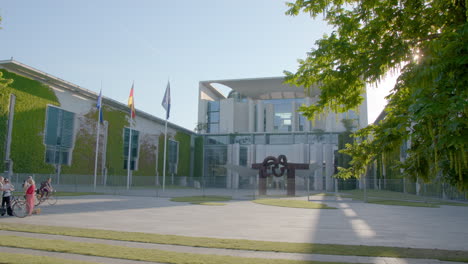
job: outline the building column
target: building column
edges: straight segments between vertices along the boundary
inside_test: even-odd
[[[255,117],[256,119],[255,112],[255,101],[249,98],[248,101],[248,132],[251,133],[255,132]]]
[[[319,167],[315,170],[314,177],[314,189],[317,190],[324,190],[323,185],[324,168],[323,165],[323,144],[317,143],[313,144],[311,144],[311,155],[310,159],[311,159],[315,157],[314,161],[317,165]]]
[[[257,102],[256,106],[257,108],[257,132],[265,132],[264,127],[264,117],[265,119],[264,112],[264,106],[263,102]]]
[[[334,191],[334,182],[332,177],[333,173],[334,166],[333,153],[333,146],[334,145],[326,143],[328,144],[324,144],[324,155],[323,159],[325,163],[325,170],[326,176],[325,174],[326,184],[326,190],[329,191]]]
[[[266,122],[266,125],[265,132],[273,132],[274,122],[274,105],[270,104],[266,104],[268,105],[265,105],[265,110],[266,116],[264,117]]]
[[[226,163],[229,164],[234,164],[233,146],[234,145],[229,144],[228,146],[227,144],[227,158]],[[232,178],[231,173],[232,175],[232,171],[231,169],[227,169],[226,172],[226,188],[230,189],[231,188]]]
[[[296,112],[297,108],[297,103],[293,101],[291,104],[291,131],[294,132],[298,131],[299,130],[298,127],[299,126],[298,113]]]

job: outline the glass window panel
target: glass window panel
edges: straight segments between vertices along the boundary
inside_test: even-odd
[[[223,135],[224,136],[207,136],[206,139],[207,145],[227,145],[228,143],[228,137]]]
[[[237,143],[243,145],[252,144],[252,139],[251,135],[235,135],[237,136],[233,136],[233,140],[232,140],[231,144],[233,144]]]
[[[324,142],[325,137],[323,136],[325,135],[320,133],[320,134],[314,133],[316,134],[309,134],[308,137],[308,143],[320,143]]]
[[[216,146],[212,145],[213,146],[205,146],[205,185],[212,187],[226,187],[226,180],[227,170],[225,166],[227,162],[227,146],[220,145]]]
[[[219,133],[219,123],[209,123],[208,126],[208,133]]]
[[[45,144],[48,145],[56,145],[57,139],[57,129],[59,122],[58,116],[59,112],[59,109],[55,107],[48,106],[47,109],[47,118],[45,134]]]
[[[239,160],[239,165],[242,166],[247,166],[247,160],[248,154],[247,147],[240,147]]]
[[[73,144],[73,140],[74,122],[75,114],[71,112],[52,106],[47,107],[46,127],[45,132],[44,141],[46,145],[66,147],[67,148],[72,148]]]
[[[303,143],[307,143],[307,136],[304,134],[295,134],[294,137],[294,143],[296,144]]]
[[[75,115],[74,113],[62,110],[62,131],[61,129],[62,134],[61,138],[61,142],[60,146],[70,148],[73,146],[73,139],[74,123],[74,119]]]
[[[135,130],[132,129],[132,139],[131,154],[132,160],[133,160],[137,159],[138,155],[139,139],[139,131]],[[123,152],[125,160],[128,156],[129,146],[129,128],[124,128],[124,137]]]
[[[180,144],[176,141],[170,140],[168,142],[169,147],[168,150],[169,151],[168,155],[169,159],[168,157],[169,164],[170,163],[176,164],[178,161],[178,144]]]
[[[293,139],[294,139],[293,135],[280,135],[270,134],[269,137],[269,144],[275,145],[276,144],[292,144],[294,143]]]
[[[208,115],[208,123],[218,123],[219,121],[219,112],[210,112]]]
[[[219,111],[220,107],[219,106],[219,101],[209,101],[208,104],[208,112],[212,112]]]
[[[259,135],[254,135],[254,140],[255,144],[266,144],[265,135],[263,134]]]
[[[62,151],[61,154],[61,158],[60,163],[64,165],[68,165],[69,157],[69,152],[67,151]]]

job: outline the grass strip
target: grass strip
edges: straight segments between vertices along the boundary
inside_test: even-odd
[[[214,206],[221,206],[226,205],[225,203],[211,202],[202,202],[197,204],[201,205]]]
[[[186,253],[159,250],[155,249],[148,249],[109,245],[104,244],[92,243],[74,242],[62,240],[54,240],[13,236],[2,236],[0,242],[0,246],[41,250],[53,252],[58,252],[85,255],[142,261],[148,261],[164,263],[183,264],[195,263],[200,264],[217,264],[221,263],[228,264],[242,263],[245,264],[281,264],[338,264],[335,262],[302,261],[296,260],[272,259],[248,258],[229,256],[213,255]]]
[[[202,203],[216,202],[229,201],[233,198],[229,196],[187,196],[185,197],[175,197],[170,199],[170,201],[177,202],[188,202],[192,204],[204,204]]]
[[[337,196],[333,193],[309,193],[309,196]]]
[[[308,201],[295,200],[277,199],[259,199],[257,200],[253,200],[252,202],[264,205],[276,206],[285,207],[297,208],[312,209],[336,209],[338,208],[332,207],[330,207],[325,204],[312,202]]]
[[[441,199],[430,197],[420,196],[413,194],[392,191],[376,190],[367,190],[367,197],[371,199],[378,200],[391,200],[408,201],[415,202],[428,203],[436,206],[439,205],[462,206],[468,206],[468,203],[464,202],[448,201]],[[351,198],[359,200],[364,200],[364,192],[361,190],[346,190],[342,196],[342,197]]]
[[[435,204],[420,202],[407,201],[391,200],[376,200],[370,199],[369,198],[368,203],[385,205],[400,206],[420,207],[438,208],[441,207]]]
[[[298,243],[279,242],[233,239],[226,239],[199,237],[189,237],[173,235],[151,234],[147,233],[78,228],[36,225],[7,223],[0,223],[0,230],[17,231],[24,232],[71,236],[136,242],[190,246],[196,247],[217,248],[263,251],[294,253],[339,255],[379,257],[414,258],[436,259],[447,261],[455,261],[468,262],[468,251],[432,249],[409,248],[376,246],[352,245],[326,244]]]
[[[31,255],[26,254],[8,253],[0,253],[0,263],[5,264],[61,264],[65,263],[70,264],[99,264],[96,262],[89,262],[59,258],[45,256]]]

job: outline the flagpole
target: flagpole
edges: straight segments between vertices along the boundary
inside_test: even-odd
[[[130,181],[130,168],[131,152],[132,134],[132,125],[133,121],[132,112],[130,115],[130,120],[129,137],[129,146],[128,150],[127,167],[127,190],[129,189]]]
[[[131,157],[131,153],[132,133],[133,116],[134,112],[134,98],[133,91],[134,87],[134,83],[133,81],[129,99],[130,115],[129,134],[129,144],[128,148],[127,165],[127,190],[129,189],[130,185],[130,177],[131,169],[130,171]],[[130,100],[131,97],[131,102]]]
[[[100,122],[102,107],[102,80],[101,83],[101,90],[99,95],[98,102],[99,108],[98,106],[97,123],[97,134],[96,139],[95,158],[94,178],[94,183],[93,188],[94,192],[96,192],[97,178],[97,172],[98,152],[99,144],[100,126]]]
[[[165,190],[165,182],[166,168],[167,140],[167,126],[170,110],[170,83],[168,78],[168,82],[164,96],[162,104],[166,111],[165,129],[164,138],[164,149],[163,168],[163,189],[162,187],[163,193]]]
[[[167,119],[166,117],[165,125],[165,129],[164,146],[164,150],[163,167],[163,183],[162,187],[163,193],[165,190],[165,184],[166,166],[166,156],[167,138]]]

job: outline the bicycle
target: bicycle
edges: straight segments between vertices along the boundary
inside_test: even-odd
[[[57,197],[55,194],[55,188],[53,191],[49,192],[45,196],[39,192],[40,193],[36,193],[35,207],[36,206],[37,206],[46,201],[47,201],[49,205],[55,205],[57,202]]]
[[[18,197],[12,195],[11,200],[11,206],[13,213],[16,217],[23,218],[28,215],[28,212],[26,202],[25,200]]]

